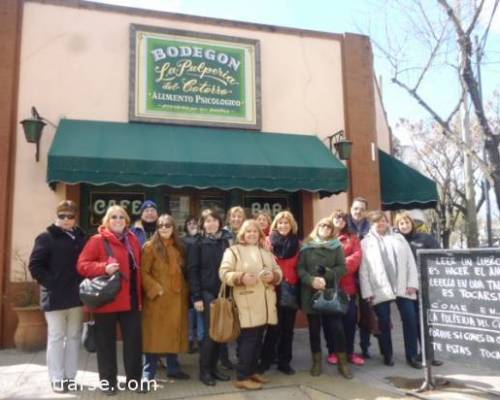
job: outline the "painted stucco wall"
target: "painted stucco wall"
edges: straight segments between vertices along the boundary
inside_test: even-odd
[[[340,41],[330,38],[309,37],[305,34],[273,32],[221,26],[207,23],[181,21],[175,18],[136,16],[106,11],[83,9],[27,2],[24,8],[20,64],[20,78],[18,104],[18,121],[28,117],[33,104],[42,116],[57,125],[61,118],[128,122],[129,62],[129,25],[132,23],[236,36],[261,40],[262,131],[318,135],[321,139],[336,130],[344,128],[344,116]],[[56,192],[51,191],[45,182],[47,165],[47,154],[56,129],[48,124],[44,130],[41,145],[40,163],[35,163],[33,146],[20,137],[17,142],[16,159],[12,248],[25,256],[29,255],[36,235],[52,222],[55,205],[65,197],[64,185],[59,185]],[[327,215],[333,208],[332,199],[314,203],[314,219]],[[23,136],[20,125],[17,134]]]
[[[391,150],[390,128],[388,124],[387,117],[384,107],[383,102],[382,91],[376,80],[374,80],[375,105],[376,119],[376,123],[377,137],[378,147],[382,150],[390,154]]]

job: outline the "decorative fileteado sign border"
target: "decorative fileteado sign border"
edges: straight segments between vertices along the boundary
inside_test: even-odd
[[[131,24],[129,120],[134,121],[196,125],[234,127],[250,129],[261,129],[260,67],[260,49],[258,40],[256,40]]]

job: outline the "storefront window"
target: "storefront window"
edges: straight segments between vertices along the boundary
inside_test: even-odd
[[[266,212],[271,215],[272,219],[277,214],[282,211],[290,208],[290,204],[289,195],[271,195],[273,194],[254,195],[244,195],[244,207],[248,217],[254,217],[258,213],[262,211]]]
[[[185,220],[191,215],[191,211],[190,204],[191,206],[190,196],[188,195],[168,194],[170,195],[165,196],[165,209],[168,214],[172,215],[176,222],[179,232],[183,234],[183,228]]]
[[[210,208],[216,210],[223,220],[225,220],[225,200],[223,196],[202,196],[200,199],[200,209],[199,213],[205,209]]]
[[[119,205],[125,208],[129,215],[132,221],[134,221],[140,217],[139,211],[142,203],[145,199],[145,194],[138,192],[106,192],[90,191],[90,204],[89,227],[94,229],[100,225],[108,207],[115,205]]]

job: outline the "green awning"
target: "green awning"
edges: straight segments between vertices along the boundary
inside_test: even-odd
[[[433,208],[437,205],[438,197],[436,183],[424,175],[383,151],[379,150],[380,179],[381,183],[382,210],[387,210],[410,209],[417,208],[422,209],[429,208]]]
[[[343,164],[331,154],[327,148],[316,136],[254,132],[238,130],[146,124],[75,120],[63,119],[60,123],[48,155],[48,167],[47,182],[51,184],[61,182],[72,184],[78,183],[159,186],[209,188],[275,191],[279,190],[292,191],[304,190],[329,195],[345,191],[347,187],[347,171]]]

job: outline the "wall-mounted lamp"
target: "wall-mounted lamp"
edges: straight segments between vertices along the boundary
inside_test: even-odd
[[[334,147],[336,152],[338,156],[341,160],[347,160],[351,158],[352,142],[347,140],[346,139],[344,130],[340,130],[327,137],[329,140],[329,148],[332,152]]]
[[[35,155],[37,163],[39,160],[39,153],[40,141],[43,129],[46,124],[45,121],[53,125],[51,122],[41,117],[34,106],[32,106],[31,111],[32,117],[27,119],[22,120],[20,123],[23,128],[25,137],[28,143],[36,143],[36,153]]]

